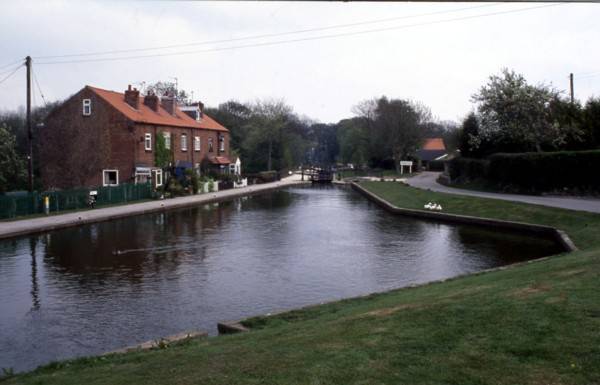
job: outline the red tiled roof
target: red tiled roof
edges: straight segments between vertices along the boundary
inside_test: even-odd
[[[140,123],[169,126],[206,129],[220,131],[228,131],[225,127],[220,124],[204,113],[200,123],[177,108],[175,110],[175,115],[171,115],[166,110],[159,106],[158,111],[154,111],[143,103],[143,97],[139,97],[139,109],[135,109],[124,101],[124,94],[118,92],[106,90],[90,86],[85,86],[91,90],[123,114],[129,119],[135,122]]]
[[[442,138],[429,138],[425,140],[425,142],[422,147],[422,150],[446,150],[444,143]]]
[[[232,163],[230,159],[228,157],[224,156],[217,156],[209,158],[209,161],[214,164],[219,164],[219,165],[223,164],[223,165]]]

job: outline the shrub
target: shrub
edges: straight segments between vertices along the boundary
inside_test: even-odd
[[[277,171],[264,171],[258,173],[258,177],[261,181],[262,183],[266,183],[275,181],[278,179],[278,175]]]

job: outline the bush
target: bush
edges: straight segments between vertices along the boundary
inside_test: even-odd
[[[261,181],[263,183],[273,182],[277,180],[278,180],[278,172],[276,171],[264,171],[258,173],[258,177]]]

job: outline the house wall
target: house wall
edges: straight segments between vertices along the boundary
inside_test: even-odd
[[[123,168],[118,165],[128,156],[125,152],[113,147],[113,133],[127,124],[127,119],[89,89],[84,88],[66,101],[49,115],[45,122],[44,128],[39,131],[38,136],[40,152],[39,158],[41,178],[45,189],[66,189],[84,186],[98,186],[102,184],[102,170],[117,168],[120,172]],[[91,116],[83,116],[82,103],[83,99],[91,99]]]
[[[229,156],[229,133],[205,129],[185,128],[166,126],[145,125],[139,124],[136,127],[136,139],[137,137],[135,164],[139,166],[149,167],[154,165],[154,148],[156,139],[156,135],[161,135],[168,132],[171,136],[171,148],[174,165],[179,161],[188,162],[194,165],[201,163],[204,158],[215,156]],[[152,134],[152,151],[146,151],[144,147],[144,143],[143,139],[146,133]],[[225,135],[225,152],[218,152],[218,136],[221,132]],[[181,150],[181,138],[183,134],[187,134],[187,151]],[[201,148],[199,152],[194,149],[194,137],[199,135],[201,143]],[[208,139],[213,137],[213,152],[208,152]]]

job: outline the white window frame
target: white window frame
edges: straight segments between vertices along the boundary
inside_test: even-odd
[[[212,138],[208,138],[208,152],[213,152],[213,138],[211,137]]]
[[[156,169],[158,170],[153,170],[155,186],[158,187],[162,186],[163,184],[163,171],[160,169]]]
[[[165,145],[165,149],[171,150],[171,134],[168,132],[164,132],[163,134]]]
[[[200,136],[194,136],[194,150],[198,152],[199,151],[201,151],[201,140]]]
[[[118,186],[119,184],[119,171],[115,169],[104,169],[102,172],[103,182],[103,186]],[[116,174],[116,182],[117,183],[113,184],[108,183],[107,173],[109,172],[115,172]]]
[[[219,138],[219,151],[221,152],[225,152],[225,136],[223,135],[222,134]]]
[[[181,134],[181,151],[187,151],[187,134]]]
[[[149,133],[145,133],[144,140],[144,147],[146,151],[152,151],[152,135]]]
[[[91,99],[83,99],[82,104],[82,112],[83,116],[90,116],[91,114]]]

